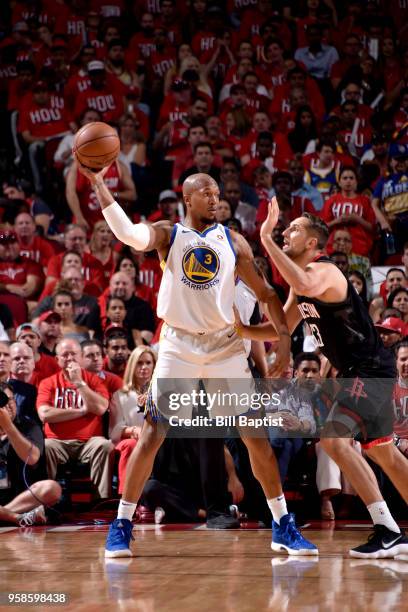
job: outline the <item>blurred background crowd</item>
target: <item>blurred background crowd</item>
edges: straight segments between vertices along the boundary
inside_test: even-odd
[[[188,175],[205,171],[220,183],[221,195],[217,220],[247,237],[260,269],[284,302],[289,289],[262,249],[258,234],[271,196],[276,195],[282,213],[273,238],[282,245],[282,230],[305,211],[323,218],[331,230],[327,252],[359,292],[387,348],[395,352],[398,374],[394,396],[396,442],[402,453],[408,450],[408,321],[408,0],[190,0],[12,0],[0,6],[0,182],[0,379],[14,387],[18,416],[39,414],[45,435],[44,465],[51,480],[58,478],[60,467],[73,462],[88,464],[96,498],[106,499],[121,491],[126,462],[140,435],[146,392],[155,362],[161,325],[154,312],[162,272],[155,253],[138,253],[116,241],[102,215],[94,193],[73,162],[71,150],[75,132],[89,121],[105,121],[119,129],[121,156],[110,167],[104,180],[133,221],[184,221],[181,184]],[[292,337],[293,365],[286,376],[307,395],[310,411],[292,407],[293,418],[286,421],[290,439],[270,437],[278,456],[285,487],[298,500],[310,484],[310,513],[315,502],[323,518],[334,519],[336,508],[350,517],[356,504],[352,492],[316,444],[295,436],[296,432],[319,432],[319,411],[315,406],[320,379],[337,375],[319,352],[310,331],[302,324]],[[204,519],[208,500],[191,473],[200,473],[203,453],[188,441],[170,440],[159,455],[140,516],[166,506],[155,520]],[[258,519],[263,517],[262,497],[250,477],[247,456],[237,440],[229,440],[224,450],[223,494]],[[255,376],[266,377],[276,351],[274,343],[251,342],[249,359]],[[108,401],[90,409],[77,392],[67,362],[74,360],[82,367],[82,380]],[[244,323],[262,321],[262,309],[242,287],[237,289],[237,305]],[[379,472],[382,486],[392,487]],[[69,418],[57,411],[69,409]]]

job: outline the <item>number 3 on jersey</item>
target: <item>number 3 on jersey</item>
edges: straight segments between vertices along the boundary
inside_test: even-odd
[[[318,345],[318,347],[324,347],[324,344],[317,325],[313,323],[309,323],[310,330]]]

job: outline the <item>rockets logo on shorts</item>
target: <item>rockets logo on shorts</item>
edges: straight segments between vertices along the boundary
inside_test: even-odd
[[[207,246],[203,247],[196,247],[194,246],[187,250],[183,257],[182,264],[184,275],[190,282],[201,285],[211,283],[216,277],[218,273],[220,265],[220,261],[216,252],[211,248]]]

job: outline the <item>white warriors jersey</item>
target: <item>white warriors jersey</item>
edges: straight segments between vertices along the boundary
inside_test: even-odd
[[[165,263],[158,298],[157,315],[171,327],[178,328],[190,333],[216,332],[234,324],[233,308],[235,293],[235,273],[236,257],[229,229],[219,224],[215,224],[200,232],[178,223],[174,226],[171,236],[168,254]]]

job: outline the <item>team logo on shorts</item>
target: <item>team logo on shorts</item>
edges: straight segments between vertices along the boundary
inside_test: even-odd
[[[214,280],[218,273],[220,262],[217,253],[212,249],[206,246],[204,247],[193,247],[186,251],[183,257],[182,264],[183,270],[185,275],[190,282],[201,284],[205,284]]]

